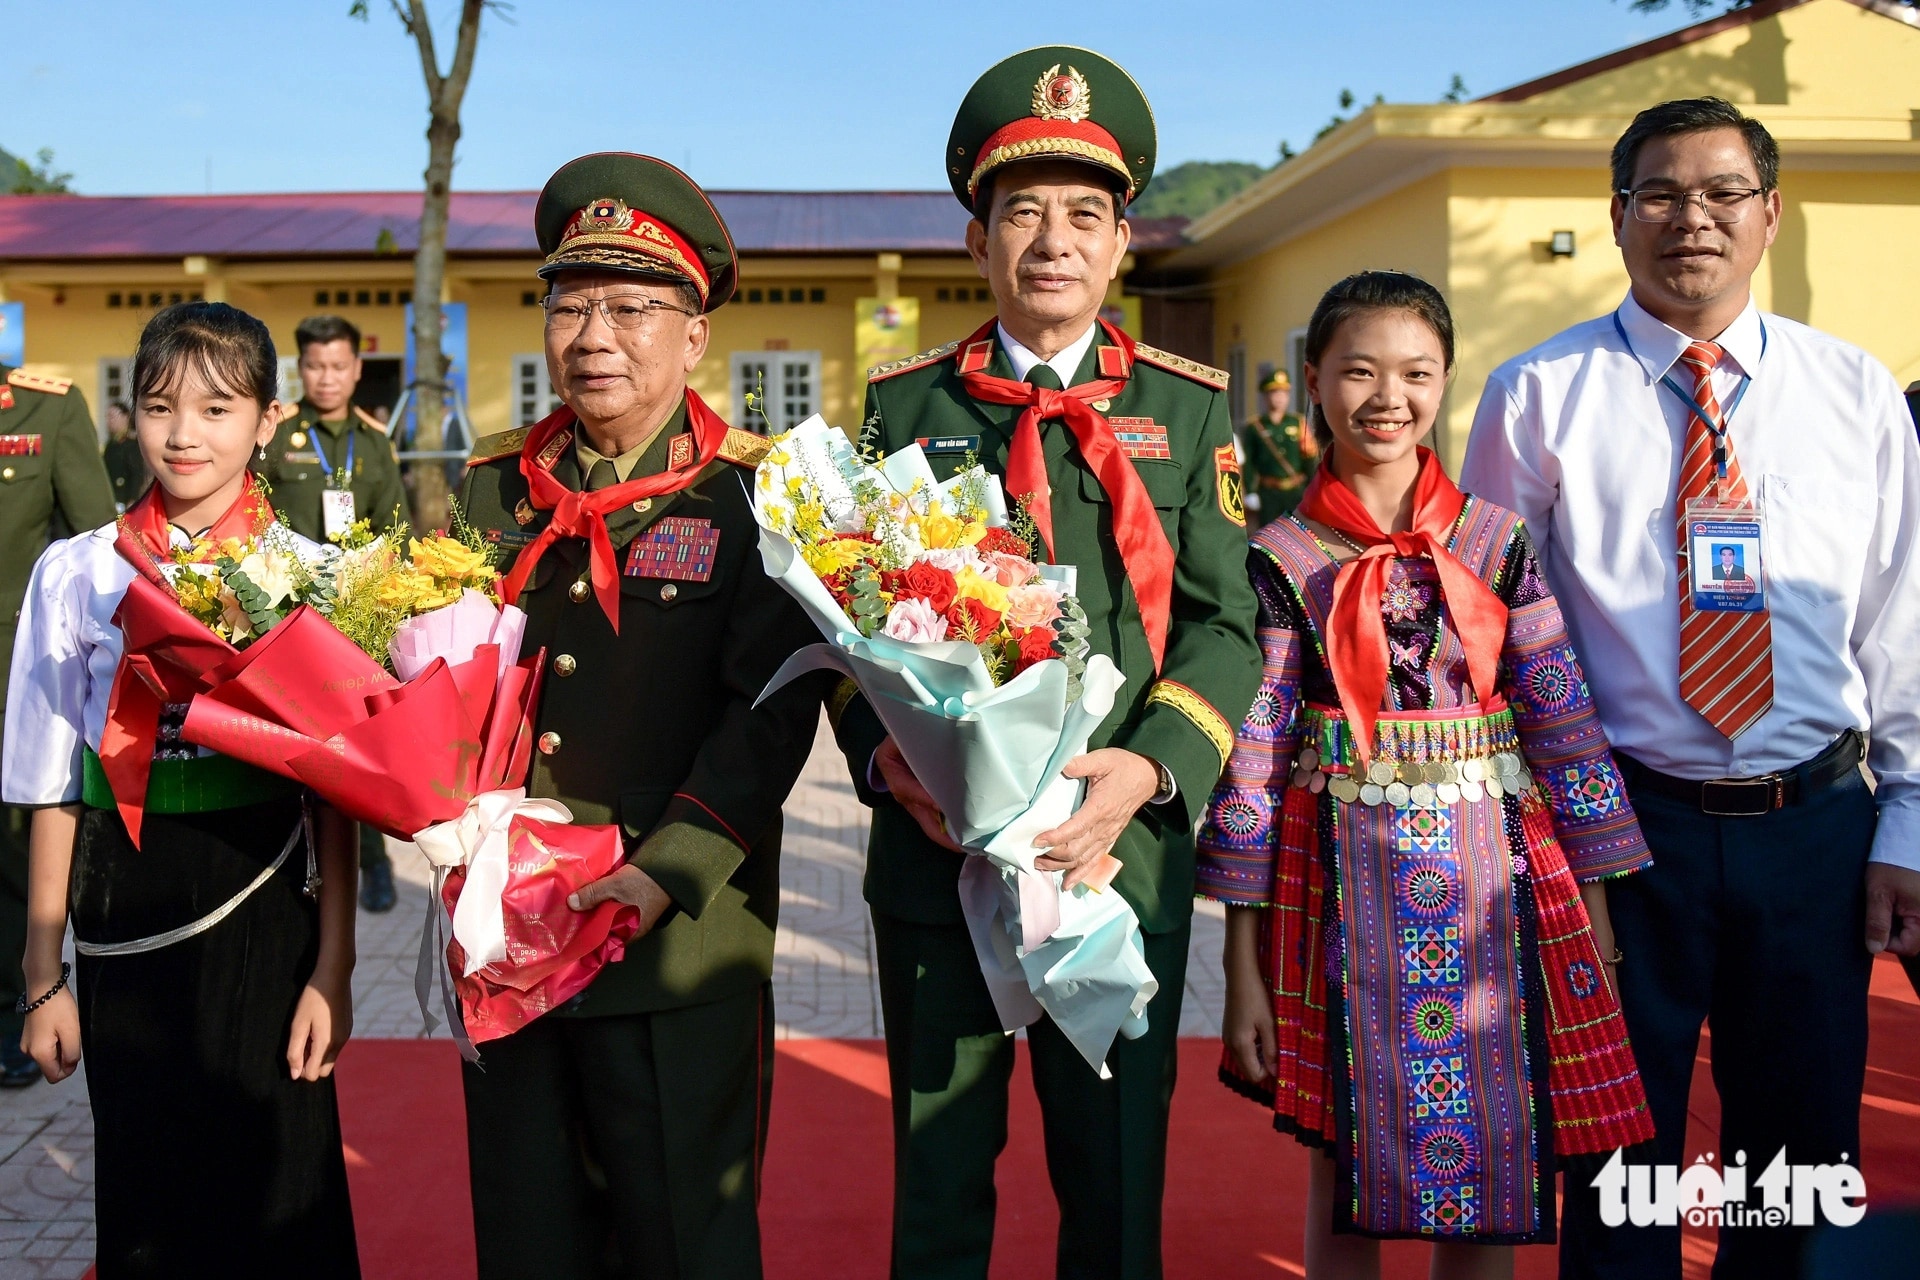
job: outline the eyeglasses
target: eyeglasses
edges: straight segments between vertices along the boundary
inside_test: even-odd
[[[1668,223],[1680,219],[1690,204],[1697,202],[1707,217],[1718,224],[1734,224],[1744,219],[1754,197],[1764,194],[1765,188],[1716,188],[1695,192],[1665,189],[1619,190],[1615,193],[1630,204],[1637,220],[1650,223]]]
[[[645,295],[615,295],[594,299],[568,295],[551,295],[541,300],[547,327],[572,331],[584,326],[592,310],[597,309],[609,327],[618,330],[639,328],[666,312],[690,316],[697,313]]]

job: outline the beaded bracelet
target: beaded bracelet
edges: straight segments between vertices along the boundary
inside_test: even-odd
[[[46,993],[29,1003],[24,992],[17,998],[14,1010],[17,1015],[30,1013],[47,1003],[67,985],[71,971],[71,963],[62,961],[60,977]]]

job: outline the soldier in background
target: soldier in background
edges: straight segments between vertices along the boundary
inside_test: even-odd
[[[118,510],[123,512],[144,493],[152,479],[133,435],[131,410],[123,401],[113,401],[106,408],[108,438],[103,448],[103,460],[112,485],[114,501]]]
[[[113,492],[83,395],[65,379],[38,377],[0,365],[0,638],[1,652],[11,655],[18,617],[32,568],[47,544],[54,522],[71,531],[89,531],[116,518]],[[0,1087],[22,1087],[42,1078],[38,1067],[19,1047],[24,1018],[14,1010],[25,985],[21,967],[25,944],[29,810],[0,805]],[[0,711],[4,710],[7,672],[0,670]]]
[[[1290,411],[1291,385],[1287,371],[1277,369],[1259,384],[1266,410],[1247,424],[1246,457],[1248,507],[1251,526],[1255,528],[1291,513],[1299,501],[1318,461],[1318,447],[1299,415]]]
[[[395,450],[382,425],[352,402],[363,371],[358,328],[342,317],[325,315],[305,319],[294,332],[304,394],[295,411],[279,424],[260,471],[270,485],[274,509],[297,533],[323,543],[364,518],[376,533],[408,522],[407,503]],[[360,904],[372,913],[390,910],[395,901],[391,864],[378,831],[362,826]]]

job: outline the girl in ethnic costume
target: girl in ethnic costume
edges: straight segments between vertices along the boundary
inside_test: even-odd
[[[161,562],[193,537],[255,539],[273,518],[247,462],[274,435],[277,368],[272,340],[261,322],[222,303],[183,303],[158,313],[143,331],[133,371],[136,439],[157,482],[117,523],[51,545],[37,562],[19,622],[5,723],[4,798],[32,807],[25,1047],[52,1082],[72,1074],[85,1047],[95,1131],[99,1277],[358,1276],[331,1066],[350,1029],[355,861],[351,824],[317,805],[308,820],[295,785],[180,741],[181,705],[162,706],[128,663],[115,613],[137,573],[161,583]],[[60,951],[70,914],[79,958],[72,992]],[[321,878],[317,904],[307,894],[316,831]],[[147,784],[114,788],[131,770]],[[300,539],[303,558],[320,550]]]
[[[1421,441],[1433,427],[1453,360],[1452,320],[1437,289],[1408,274],[1369,271],[1337,283],[1318,304],[1307,335],[1307,385],[1327,459],[1293,517],[1268,524],[1251,544],[1265,677],[1199,833],[1199,891],[1228,905],[1224,1081],[1274,1107],[1276,1126],[1313,1149],[1306,1254],[1308,1276],[1378,1276],[1378,1238],[1431,1238],[1435,1277],[1511,1275],[1511,1249],[1460,1247],[1552,1241],[1555,1156],[1606,1151],[1652,1138],[1653,1128],[1607,969],[1615,955],[1601,882],[1650,863],[1559,613],[1517,516],[1458,491]]]

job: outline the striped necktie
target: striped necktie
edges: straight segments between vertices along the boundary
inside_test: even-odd
[[[1715,436],[1725,452],[1726,476],[1718,495],[1729,504],[1749,502],[1749,491],[1729,438],[1710,376],[1725,354],[1715,343],[1692,342],[1678,360],[1694,378],[1693,398],[1697,407],[1689,411],[1685,447],[1677,494],[1680,580],[1680,689],[1683,699],[1731,740],[1760,720],[1774,702],[1769,612],[1696,611],[1689,581],[1687,502],[1716,493]]]

